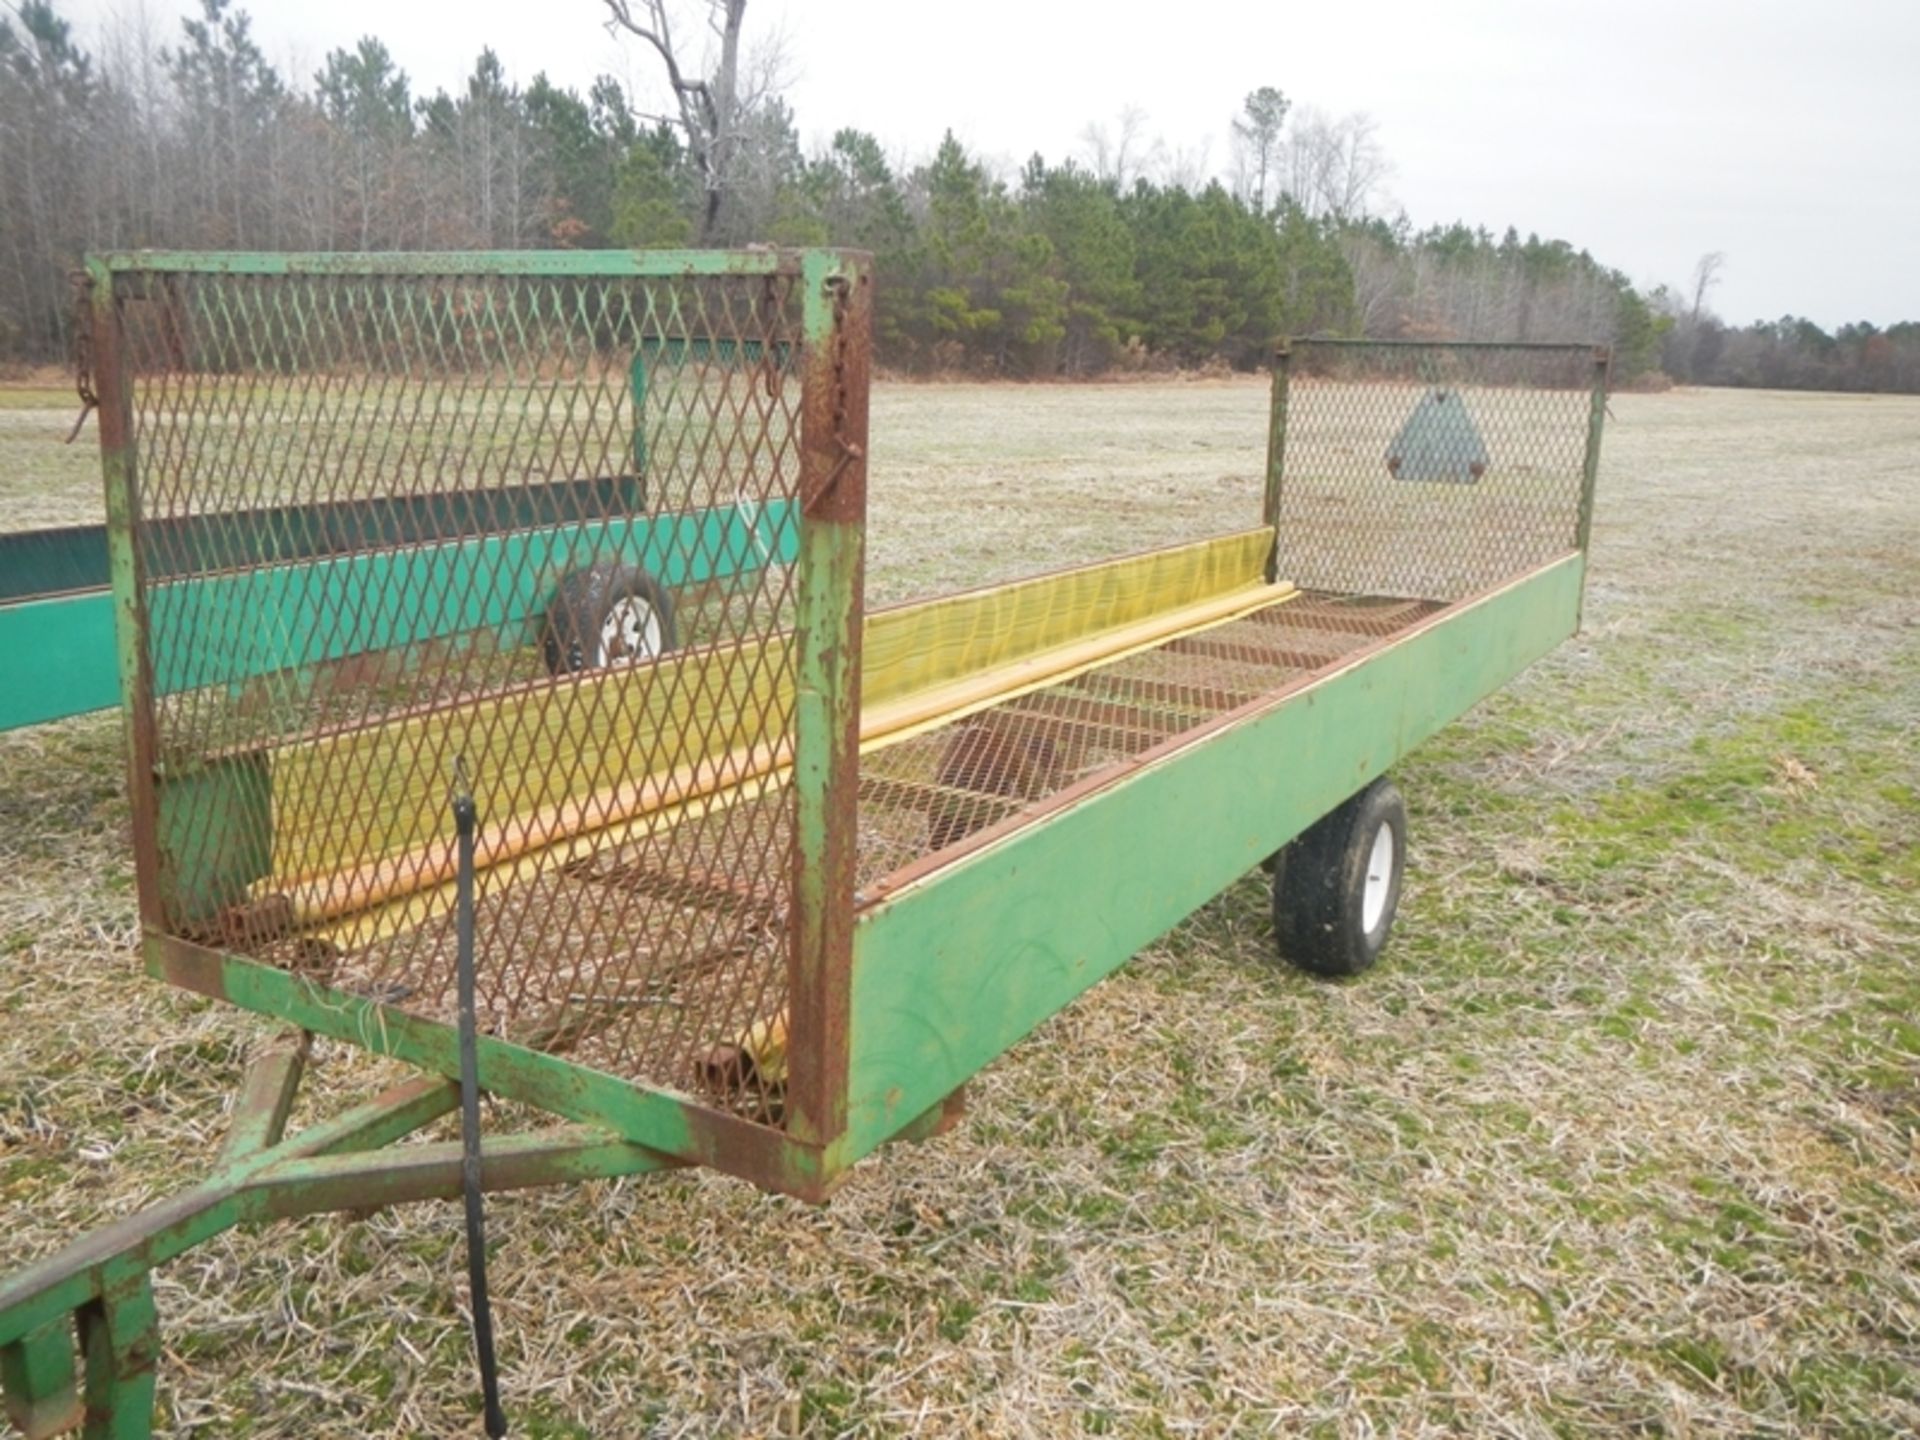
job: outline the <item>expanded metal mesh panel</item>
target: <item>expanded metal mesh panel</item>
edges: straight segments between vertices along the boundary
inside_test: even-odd
[[[1268,700],[1454,603],[1521,576],[1578,545],[1596,385],[1604,381],[1603,358],[1589,347],[1485,346],[1313,342],[1296,344],[1276,377],[1272,459],[1279,465],[1273,579],[1300,592],[1240,617],[1202,625],[865,756],[861,771],[862,884],[875,894],[1059,804],[1060,795],[1243,708]]]
[[[1060,792],[1285,688],[1372,642],[1441,608],[1436,602],[1369,601],[1325,593],[1299,595],[1239,618],[1138,651],[865,756],[861,772],[861,886],[869,890],[927,857],[942,855],[1033,812]]]
[[[114,276],[119,367],[128,381],[152,755],[162,925],[172,934],[247,952],[440,1021],[454,1016],[453,782],[462,765],[479,804],[479,985],[482,1029],[581,1056],[634,1079],[692,1090],[703,1054],[785,1007],[794,810],[786,787],[739,788],[775,773],[792,746],[802,299],[795,263],[769,253],[762,273],[683,275],[480,273],[239,274],[137,269]],[[778,1109],[762,1096],[747,1108],[770,1120]]]
[[[1278,529],[1278,572],[1305,588],[1433,600],[1458,600],[1510,579],[1575,548],[1597,357],[1591,347],[1477,346],[1296,341],[1290,356]]]

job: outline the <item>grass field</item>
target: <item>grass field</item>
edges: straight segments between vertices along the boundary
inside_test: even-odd
[[[1415,863],[1395,940],[1376,972],[1350,985],[1315,982],[1273,965],[1262,877],[1248,877],[988,1071],[956,1133],[878,1157],[818,1211],[704,1173],[502,1198],[488,1212],[507,1398],[521,1435],[1903,1435],[1920,1431],[1920,400],[1719,392],[1616,397],[1606,445],[1585,634],[1403,766]],[[0,1269],[188,1181],[212,1155],[255,1023],[138,978],[116,722],[99,716],[0,739]],[[1215,382],[1090,388],[882,387],[874,401],[872,593],[884,599],[987,580],[1180,534],[1194,515],[1256,504],[1266,397],[1258,384]],[[228,1236],[161,1271],[163,1432],[206,1435],[435,1436],[476,1431],[457,1208],[420,1206]],[[0,526],[98,518],[93,440],[61,450],[71,406],[0,393]],[[323,1045],[304,1105],[316,1114],[391,1072],[343,1048]]]

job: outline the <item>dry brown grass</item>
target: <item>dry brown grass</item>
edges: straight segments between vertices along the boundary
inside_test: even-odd
[[[1585,635],[1404,766],[1417,864],[1393,949],[1360,983],[1327,986],[1274,967],[1260,879],[1247,878],[987,1072],[955,1134],[877,1158],[818,1212],[700,1173],[498,1199],[489,1211],[508,1397],[522,1435],[1600,1434],[1901,1435],[1920,1429],[1920,504],[1920,401],[1680,391],[1613,402]],[[114,724],[94,718],[0,738],[0,1267],[190,1180],[211,1154],[254,1022],[139,980],[129,959],[131,893]],[[874,590],[889,597],[1018,573],[1124,539],[1153,544],[1222,503],[1253,504],[1263,433],[1261,388],[1236,382],[1067,388],[884,387],[874,400]],[[230,1235],[162,1271],[162,1431],[184,1434],[435,1436],[476,1431],[455,1208],[429,1205]],[[65,409],[21,421],[36,439],[0,451],[5,521],[89,517],[93,475],[57,447]],[[309,1114],[365,1090],[383,1067],[329,1044],[310,1083]]]

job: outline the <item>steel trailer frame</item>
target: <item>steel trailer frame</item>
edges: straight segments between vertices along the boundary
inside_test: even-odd
[[[0,1283],[0,1375],[10,1419],[31,1437],[81,1425],[89,1436],[144,1436],[151,1425],[157,1333],[150,1270],[232,1224],[456,1194],[459,1147],[440,1143],[385,1149],[455,1107],[459,1061],[453,1028],[392,1001],[264,960],[236,943],[171,927],[161,885],[149,596],[141,569],[138,456],[115,292],[134,277],[158,273],[217,275],[779,277],[799,292],[793,836],[784,1123],[763,1125],[688,1095],[569,1059],[550,1033],[478,1038],[481,1087],[555,1116],[559,1129],[486,1140],[483,1184],[498,1190],[702,1163],[814,1202],[826,1199],[849,1167],[887,1142],[936,1134],[958,1114],[965,1081],[1038,1025],[1578,629],[1606,386],[1607,353],[1585,348],[1591,383],[1577,512],[1554,554],[1516,574],[1344,649],[1271,692],[1251,696],[1005,815],[950,848],[861,888],[857,872],[871,267],[858,252],[577,252],[431,256],[109,255],[89,262],[120,679],[128,723],[145,965],[150,975],[292,1025],[250,1066],[227,1145],[206,1181]],[[350,1042],[417,1067],[422,1076],[291,1139],[282,1134],[312,1034]],[[1274,583],[1284,505],[1291,382],[1300,346],[1276,352],[1262,518],[1265,582]],[[1134,843],[1176,813],[1194,817],[1178,847]]]

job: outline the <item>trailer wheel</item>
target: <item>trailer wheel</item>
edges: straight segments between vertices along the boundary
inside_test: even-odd
[[[548,671],[556,675],[652,660],[677,648],[673,601],[664,586],[644,569],[606,560],[563,577],[549,606],[543,628],[543,648]]]
[[[1374,963],[1387,941],[1400,897],[1406,857],[1406,812],[1401,796],[1392,782],[1383,776],[1330,812],[1273,856],[1272,902],[1276,936],[1282,957],[1303,968],[1322,975],[1347,976],[1360,974]]]

